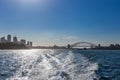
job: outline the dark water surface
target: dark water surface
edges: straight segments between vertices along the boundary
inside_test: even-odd
[[[120,80],[120,50],[98,50],[94,51],[96,50],[92,51],[93,50],[89,51],[91,50],[87,51],[78,51],[77,54],[78,52],[82,54],[90,60],[90,61],[95,62],[97,63],[99,67],[97,71],[96,72],[96,73],[98,76],[100,80]]]
[[[0,80],[120,80],[120,51],[104,50],[85,50],[87,51],[81,50],[44,50],[39,50],[33,49],[35,50],[0,50]]]

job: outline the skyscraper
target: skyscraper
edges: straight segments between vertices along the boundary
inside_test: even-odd
[[[7,41],[10,42],[11,42],[11,35],[8,35],[7,37]]]
[[[5,37],[2,37],[1,40],[1,42],[6,42]]]
[[[21,42],[20,40],[21,44],[27,45],[26,44],[26,40],[22,39],[21,38]]]
[[[29,41],[27,41],[27,45],[28,47],[32,47],[32,45],[33,43]]]
[[[28,47],[30,44],[30,42],[28,40],[27,43]]]
[[[18,42],[17,37],[13,37],[13,42],[16,43]]]
[[[30,46],[31,48],[33,43],[31,42],[30,42]]]

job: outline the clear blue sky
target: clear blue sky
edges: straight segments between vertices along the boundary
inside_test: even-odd
[[[30,40],[34,42],[34,45],[51,45],[55,44],[60,45],[65,45],[69,43],[73,43],[79,41],[86,41],[96,43],[106,44],[113,43],[120,43],[120,0],[0,0],[0,34],[1,38],[4,35],[11,34],[15,36],[15,35],[20,37],[18,38],[24,38]]]

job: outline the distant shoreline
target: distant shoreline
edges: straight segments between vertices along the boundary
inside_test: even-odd
[[[120,50],[120,49],[69,49],[65,48],[67,49],[62,48],[56,49],[58,48],[23,48],[19,49],[0,49],[1,50],[28,50],[37,49],[41,49],[45,50],[43,49],[54,50],[87,50],[85,51],[90,50]]]
[[[44,49],[42,50],[46,49],[50,50],[48,49],[55,50],[87,50],[85,51],[90,50],[120,50],[120,49],[94,49],[96,48],[90,49],[84,49],[72,48],[68,49],[70,48],[33,48],[35,47],[31,48],[26,47],[24,48],[0,48],[0,50],[25,50],[38,49]]]

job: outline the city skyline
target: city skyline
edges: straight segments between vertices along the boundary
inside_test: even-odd
[[[9,34],[8,33],[7,37],[3,36],[4,37],[0,37],[0,43],[7,43],[5,44],[10,43],[23,44],[23,45],[31,47],[33,46],[33,42],[29,41],[26,40],[22,38],[23,39],[18,39],[18,37],[17,36],[13,36]]]
[[[95,0],[65,0],[67,1],[61,0],[50,0],[52,1],[46,0],[25,0],[27,1],[21,0],[1,0],[0,3],[0,12],[1,10],[0,17],[0,36],[10,34],[24,38],[34,42],[34,45],[52,45],[56,44],[57,45],[64,45],[71,44],[75,42],[84,41],[91,42],[97,44],[108,45],[112,43],[114,44],[119,43],[120,43],[120,36],[119,38],[120,30],[120,4],[119,6],[120,1],[118,0],[99,0],[101,1]]]

